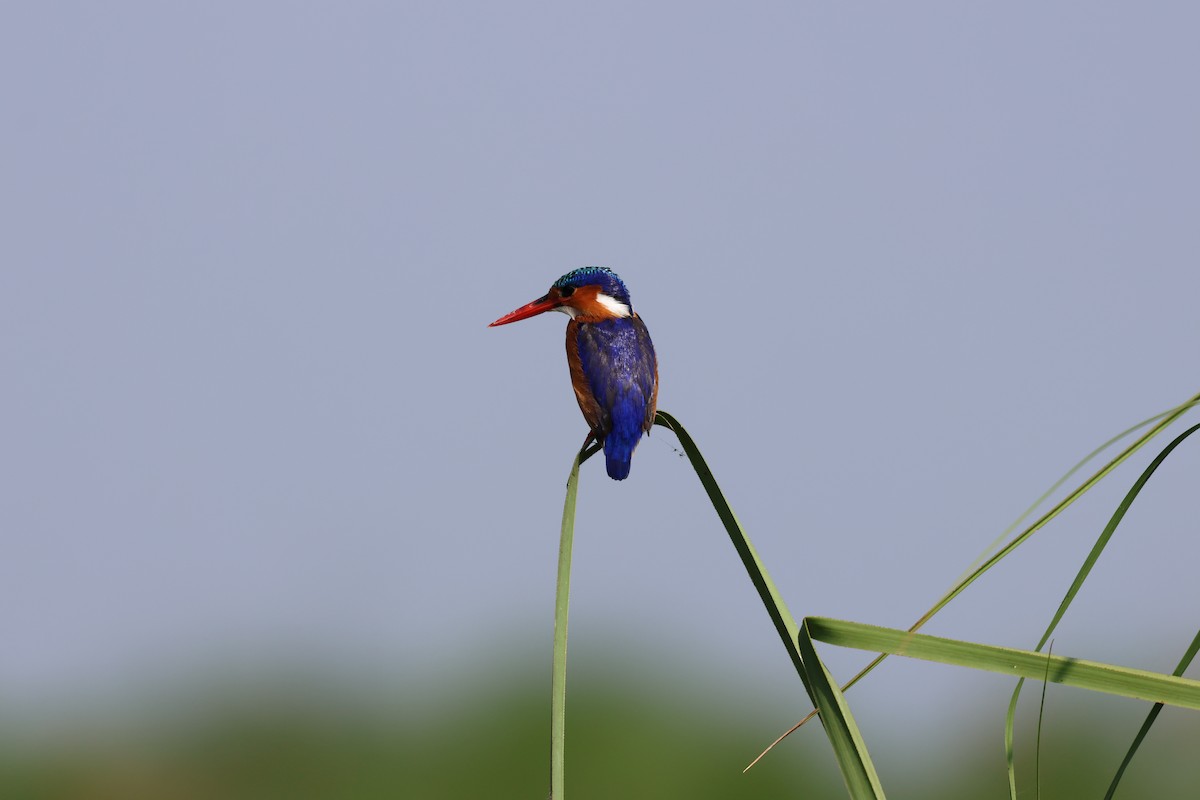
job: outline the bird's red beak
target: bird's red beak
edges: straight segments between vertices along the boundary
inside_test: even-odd
[[[519,321],[557,308],[560,304],[561,300],[548,294],[503,316],[490,324],[489,327],[493,327]]]

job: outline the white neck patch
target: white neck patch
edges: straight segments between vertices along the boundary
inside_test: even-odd
[[[616,317],[629,317],[632,311],[628,305],[610,296],[599,292],[596,296],[596,301],[608,311]]]

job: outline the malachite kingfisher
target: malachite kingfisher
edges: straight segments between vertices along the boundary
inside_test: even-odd
[[[591,430],[587,442],[594,438],[603,444],[608,475],[616,481],[628,477],[633,453],[643,434],[649,434],[655,417],[658,389],[658,375],[656,355],[647,327],[632,308],[629,292],[617,274],[606,267],[589,266],[573,270],[559,278],[545,295],[497,319],[489,327],[508,324],[549,311],[561,311],[570,317],[566,330],[566,354],[573,388],[580,408]]]

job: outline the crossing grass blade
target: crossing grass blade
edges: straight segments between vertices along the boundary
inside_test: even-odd
[[[1062,475],[1003,531],[984,550],[959,578],[960,582],[968,576],[1017,529],[1019,525],[1038,509],[1059,489],[1085,466],[1118,442],[1135,432],[1169,415],[1181,413],[1200,403],[1200,399],[1193,399],[1181,405],[1157,414],[1134,425],[1109,439],[1079,461]]]
[[[1037,728],[1035,751],[1036,756],[1035,763],[1035,786],[1036,788],[1035,799],[1040,800],[1041,794],[1041,774],[1040,767],[1041,745],[1042,725],[1044,720],[1045,708],[1045,702],[1048,683],[1043,675],[1041,696]],[[1053,646],[1052,640],[1047,653],[1052,654]],[[1049,661],[1047,661],[1047,672],[1049,669]]]
[[[1038,679],[1074,687],[1200,711],[1200,681],[1137,669],[1067,657],[938,637],[901,630],[825,618],[811,617],[804,621],[813,640],[845,647],[903,656],[997,673],[1008,676]]]
[[[807,682],[814,703],[819,711],[822,724],[832,745],[850,796],[856,800],[884,797],[884,792],[861,735],[843,695],[816,652],[806,619],[800,629],[797,642],[808,676]]]
[[[1123,775],[1153,724],[1164,707],[1162,703],[1156,703],[1149,712],[1117,771],[1106,793],[1104,800],[1112,800]],[[1181,676],[1191,663],[1200,650],[1200,633],[1199,631],[1173,673],[1174,676]]]
[[[1160,421],[1054,506],[993,556],[989,558],[978,568],[956,584],[909,629],[913,632],[917,631],[937,613],[975,581],[1056,517],[1168,426],[1189,409],[1200,402],[1200,395],[1196,395],[1187,402],[1167,413]]]
[[[1100,481],[1189,410],[1200,403],[1200,393],[1185,402],[1144,422],[1113,438],[1110,442],[1117,442],[1126,434],[1154,420],[1158,421],[1152,428],[1123,450],[1098,471],[1074,489],[1000,550],[966,573],[931,607],[908,629],[911,634],[916,632],[974,582],[1069,507]],[[777,744],[811,720],[818,712],[814,709],[791,728],[783,733],[752,761],[746,769],[751,768]],[[882,652],[841,687],[844,692],[868,675],[888,657]],[[1091,459],[1090,454],[1081,464]]]
[[[1200,428],[1199,423],[1184,431],[1173,440],[1152,460],[1126,494],[1088,554],[1034,651],[1040,651],[1047,643],[1071,604],[1133,502],[1158,468],[1177,447]],[[1016,800],[1017,796],[1014,757],[1014,733],[1016,708],[1024,680],[1020,679],[1017,683],[1008,707],[1005,726],[1005,743],[1010,795],[1010,800]]]

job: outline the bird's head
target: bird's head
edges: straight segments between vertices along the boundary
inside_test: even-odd
[[[501,317],[488,326],[492,327],[519,321],[549,311],[560,311],[579,322],[599,322],[604,320],[632,316],[632,309],[629,294],[624,284],[616,273],[605,267],[590,266],[573,270],[559,278],[545,295]]]

